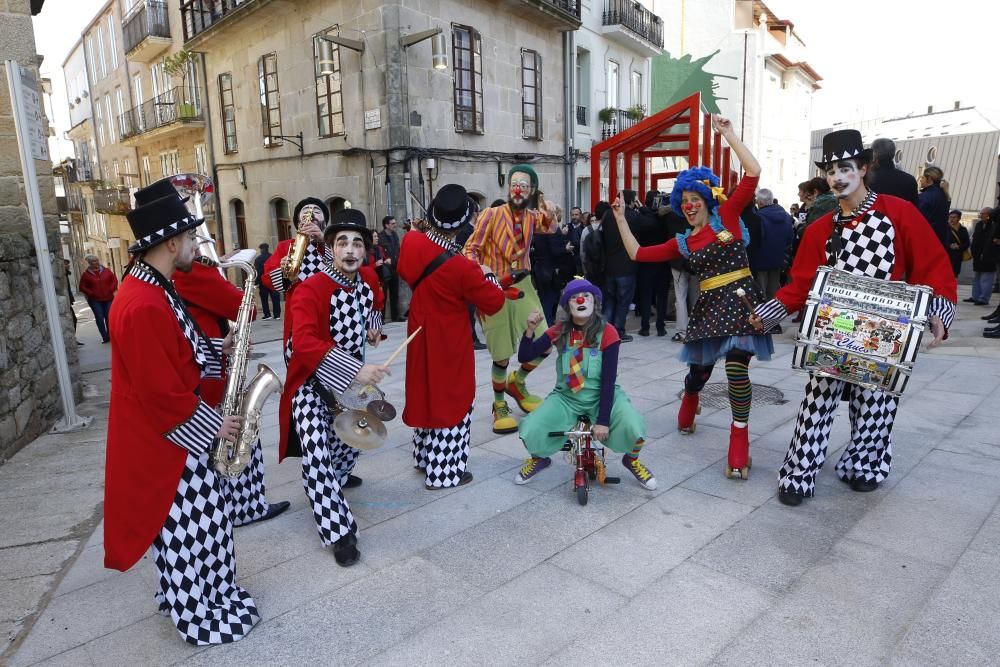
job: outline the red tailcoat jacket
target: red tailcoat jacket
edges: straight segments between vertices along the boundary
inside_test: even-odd
[[[205,335],[211,338],[224,338],[223,321],[236,321],[243,296],[243,292],[223,277],[217,269],[195,262],[190,273],[174,272],[173,279],[176,290],[186,304],[189,313]],[[222,378],[204,378],[201,383],[201,398],[212,407],[217,407],[221,402],[224,394],[226,381],[226,365],[224,360]],[[257,318],[255,309],[251,319]]]
[[[324,273],[317,273],[296,285],[294,298],[286,301],[285,319],[286,329],[291,334],[293,351],[289,360],[279,407],[279,463],[287,456],[297,456],[301,454],[294,431],[291,410],[292,399],[297,391],[317,370],[335,345],[330,329],[331,297],[343,288]],[[384,305],[384,298],[373,270],[365,273],[363,266],[359,276],[373,291],[373,314],[377,312],[379,323]],[[379,328],[371,325],[372,319],[369,315],[369,328]]]
[[[891,279],[930,287],[935,295],[957,303],[957,284],[949,259],[933,229],[916,207],[907,201],[893,196],[879,194],[871,210],[882,212],[891,222],[894,229],[894,262]],[[827,243],[833,231],[833,211],[818,219],[806,229],[789,273],[790,283],[777,291],[775,297],[790,314],[803,307],[816,275],[816,268],[827,264]]]
[[[131,277],[123,281],[110,314],[109,326],[114,343],[111,348],[111,390],[107,442],[105,493],[105,567],[126,571],[141,558],[162,528],[175,496],[188,454],[187,450],[167,440],[165,435],[191,418],[201,403],[197,394],[201,378],[201,370],[195,361],[191,345],[184,336],[162,288]]]
[[[472,304],[485,314],[493,315],[503,307],[504,295],[500,288],[485,278],[478,264],[459,254],[447,260],[419,284],[410,302],[408,320],[408,335],[422,325],[422,330],[408,346],[406,360],[406,401],[402,419],[408,426],[422,428],[448,428],[460,423],[472,405],[475,394],[475,365],[467,304]],[[398,265],[398,275],[410,285],[420,277],[428,264],[445,250],[420,232],[412,230],[403,237]]]

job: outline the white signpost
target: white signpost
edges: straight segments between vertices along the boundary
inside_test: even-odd
[[[34,239],[42,290],[45,298],[47,316],[63,408],[63,417],[52,427],[52,432],[67,432],[87,428],[93,419],[76,414],[71,381],[59,314],[55,286],[37,181],[34,160],[49,160],[47,137],[44,128],[42,109],[33,72],[22,68],[16,61],[6,60],[5,67],[16,130],[32,231]]]

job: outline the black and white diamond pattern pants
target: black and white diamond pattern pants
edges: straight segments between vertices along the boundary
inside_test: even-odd
[[[413,454],[416,467],[426,470],[426,485],[435,488],[446,488],[458,485],[467,467],[471,438],[471,425],[472,407],[457,426],[445,428],[415,428],[413,438]]]
[[[849,398],[849,417],[851,421],[851,439],[835,468],[837,476],[844,481],[860,478],[881,483],[890,473],[892,454],[892,442],[891,433],[899,400],[890,395],[834,379],[812,375],[806,387],[805,396],[799,410],[791,444],[779,473],[779,487],[784,490],[801,493],[808,498],[814,495],[816,477],[825,460],[833,420],[846,386]]]
[[[358,450],[350,447],[338,438],[333,430],[334,415],[322,398],[306,383],[295,394],[292,401],[292,418],[301,444],[304,487],[311,506],[319,535],[324,545],[330,545],[347,535],[357,533],[357,524],[342,491],[342,484],[353,469],[359,454]]]
[[[269,506],[265,495],[264,472],[264,464],[260,439],[258,437],[252,449],[251,460],[239,476],[231,479],[220,475],[220,480],[229,500],[232,511],[233,524],[238,527],[261,518],[267,513]]]
[[[189,643],[196,645],[222,644],[239,640],[247,634],[260,618],[253,599],[247,592],[235,584],[235,562],[230,509],[217,475],[210,467],[208,453],[197,456],[188,453],[184,471],[167,518],[153,544],[154,565],[158,573],[159,591],[155,597],[160,604],[164,605],[182,638]]]

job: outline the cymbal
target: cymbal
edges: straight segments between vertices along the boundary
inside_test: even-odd
[[[347,444],[352,447],[363,450],[375,449],[383,444],[387,436],[387,431],[382,421],[372,414],[361,410],[345,410],[334,419],[334,429],[337,435]]]
[[[367,411],[384,422],[393,420],[397,414],[396,408],[392,404],[384,400],[378,399],[372,401],[367,404]]]

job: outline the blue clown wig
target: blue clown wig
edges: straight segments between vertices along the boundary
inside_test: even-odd
[[[675,181],[670,198],[670,206],[677,214],[683,216],[681,205],[681,199],[684,191],[696,192],[705,202],[710,214],[714,213],[719,202],[714,197],[710,188],[703,181],[708,180],[712,187],[718,187],[720,183],[719,178],[707,167],[701,166],[688,169],[680,173]]]

